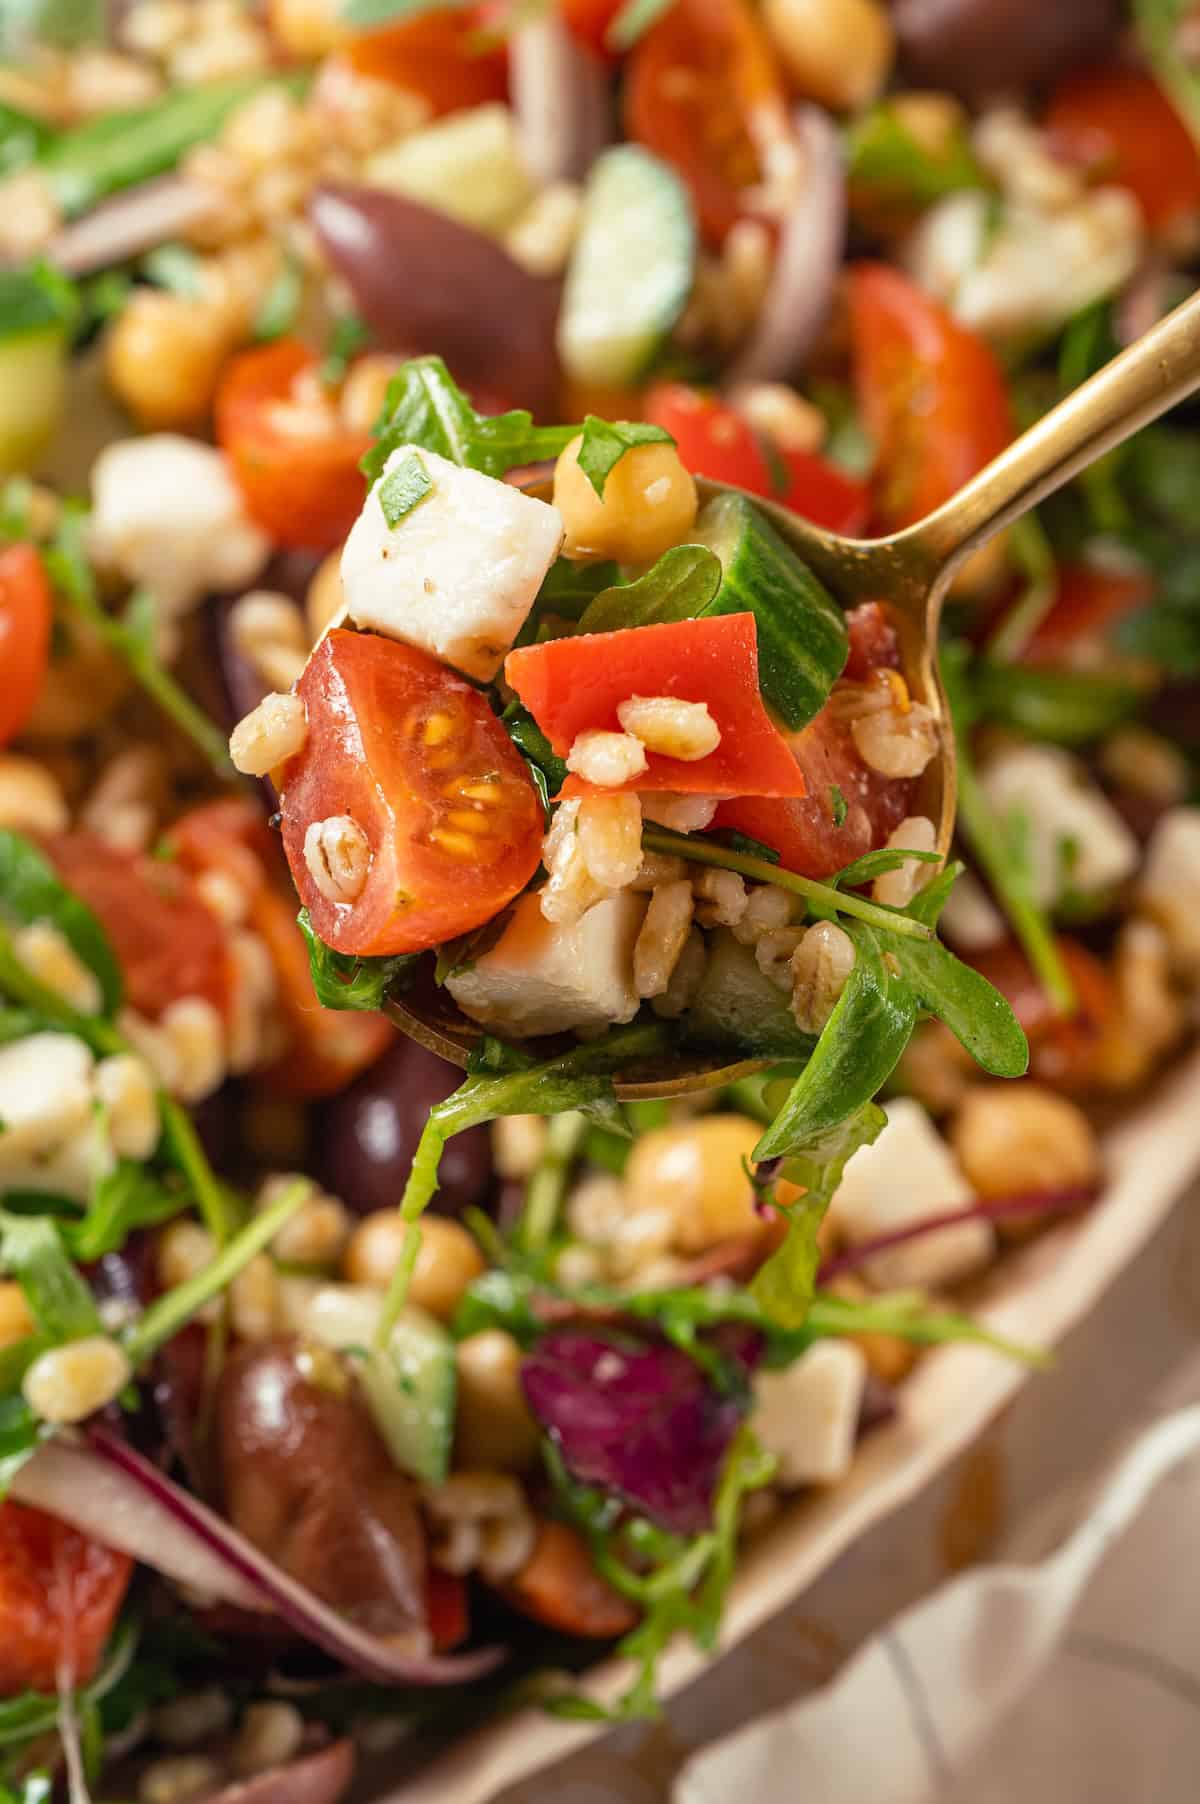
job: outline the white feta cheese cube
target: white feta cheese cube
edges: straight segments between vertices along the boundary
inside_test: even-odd
[[[647,905],[646,896],[627,891],[598,902],[573,923],[551,922],[544,917],[537,894],[522,896],[501,939],[468,970],[447,979],[447,987],[465,1013],[488,1028],[517,1038],[577,1029],[599,1028],[631,1020],[640,1006],[634,980],[633,951]]]
[[[1180,975],[1191,980],[1200,975],[1200,808],[1181,806],[1169,809],[1156,824],[1148,845],[1139,885],[1140,901],[1161,925],[1167,939],[1172,964]]]
[[[239,490],[219,449],[183,436],[164,433],[115,442],[101,451],[92,471],[91,550],[99,561],[113,565],[132,583],[149,588],[167,615],[183,613],[209,592],[244,588],[257,576],[271,553],[270,537],[249,519]]]
[[[778,1481],[786,1486],[835,1483],[845,1475],[852,1461],[868,1368],[864,1352],[849,1340],[825,1339],[816,1342],[785,1370],[759,1372],[754,1381],[754,1406],[750,1425],[764,1447],[778,1458]]]
[[[835,1232],[853,1247],[971,1204],[975,1194],[926,1110],[912,1099],[900,1098],[887,1103],[887,1124],[877,1141],[853,1154],[830,1206],[829,1217]],[[970,1219],[920,1236],[873,1255],[863,1267],[869,1282],[883,1289],[932,1288],[957,1281],[987,1264],[994,1253],[995,1231],[986,1219]]]
[[[63,1195],[86,1202],[95,1181],[113,1167],[114,1160],[104,1123],[96,1107],[93,1086],[94,1057],[82,1041],[65,1034],[37,1033],[0,1048],[0,1191],[26,1189]]]
[[[357,625],[415,645],[477,680],[492,680],[523,623],[564,538],[559,511],[505,483],[457,465],[431,452],[400,446],[388,460],[345,544],[341,564],[346,610]],[[381,502],[381,490],[397,467],[416,456],[434,486],[390,527]]]
[[[1017,817],[1026,839],[1036,900],[1050,907],[1069,889],[1089,894],[1116,886],[1132,876],[1139,864],[1139,848],[1135,836],[1096,785],[1088,779],[1079,760],[1057,747],[1027,744],[998,752],[980,771],[980,781],[991,808],[1003,820]]]

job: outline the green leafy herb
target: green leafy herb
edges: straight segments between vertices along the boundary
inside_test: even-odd
[[[414,451],[401,459],[378,484],[378,498],[387,526],[392,530],[433,491],[434,484],[420,455]]]
[[[235,775],[229,757],[226,737],[159,661],[156,648],[156,603],[148,591],[138,591],[130,600],[123,619],[109,614],[99,600],[84,541],[85,515],[78,509],[64,506],[54,544],[44,553],[47,568],[63,600],[129,667],[138,683],[202,754],[218,776],[231,781]]]
[[[853,211],[876,227],[902,225],[946,195],[965,189],[988,187],[988,179],[973,155],[965,128],[951,126],[941,134],[940,142],[931,144],[917,138],[906,123],[901,109],[886,99],[858,117],[847,133],[848,174]]]
[[[470,970],[478,960],[500,940],[511,919],[511,907],[503,910],[479,928],[444,943],[438,949],[434,974],[435,982],[440,988],[451,976]]]
[[[364,29],[373,28],[429,11],[447,5],[447,0],[344,0],[340,15],[348,23]],[[448,0],[451,6],[466,5],[468,0]]]
[[[415,955],[365,958],[337,952],[320,939],[313,928],[307,909],[301,909],[298,922],[308,945],[311,976],[317,999],[322,1006],[330,1009],[378,1011],[383,1006],[389,992],[403,988],[411,978],[417,959]]]
[[[560,556],[550,568],[541,586],[530,619],[535,622],[541,615],[555,615],[574,620],[581,619],[595,598],[603,591],[619,583],[619,568],[614,562],[608,561],[584,565]]]
[[[76,1261],[87,1265],[121,1249],[135,1230],[160,1225],[185,1211],[192,1199],[182,1185],[168,1185],[148,1167],[124,1159],[96,1185],[85,1215],[78,1221],[61,1221],[58,1229]]]
[[[58,332],[65,338],[73,327],[79,312],[78,294],[74,286],[67,278],[46,263],[13,269],[0,269],[0,343],[48,332]]]
[[[150,281],[160,287],[185,298],[198,299],[203,291],[201,263],[197,253],[184,243],[169,242],[153,248],[143,256],[140,263],[141,272]]]
[[[751,836],[731,828],[704,830],[704,842],[713,844],[729,851],[755,859],[773,866],[781,863],[780,852]]]
[[[50,128],[42,121],[0,101],[0,178],[28,165],[50,141],[53,135]]]
[[[357,314],[345,313],[338,316],[331,329],[325,353],[319,368],[320,381],[328,387],[336,387],[344,381],[352,359],[370,342],[370,329]]]
[[[844,825],[848,814],[848,805],[842,790],[839,785],[831,785],[830,790],[830,801],[832,816],[835,827],[840,828]]]
[[[663,428],[645,423],[609,422],[590,414],[585,416],[578,458],[579,467],[587,477],[597,495],[603,496],[608,476],[617,463],[630,449],[650,443],[674,443],[673,438]]]
[[[54,1221],[48,1216],[22,1216],[0,1209],[0,1264],[20,1285],[33,1318],[44,1335],[55,1344],[103,1332],[92,1293],[68,1255]]]
[[[1007,725],[1033,738],[1070,747],[1088,745],[1106,736],[1139,709],[1144,693],[1136,684],[1115,677],[1065,669],[1045,669],[1035,666],[1001,665],[980,659],[972,669],[973,694],[980,716]]]
[[[1008,550],[1021,569],[1025,580],[1022,588],[988,641],[988,655],[999,664],[1008,664],[1017,659],[1053,605],[1057,594],[1057,565],[1052,544],[1035,513],[1029,513],[1009,528]]]
[[[941,858],[939,852],[887,847],[866,853],[828,879],[831,888],[852,889],[873,881],[877,877],[896,870],[909,861],[937,864]]]
[[[536,427],[528,410],[514,410],[494,417],[479,414],[455,383],[441,357],[429,356],[408,361],[390,384],[375,443],[363,458],[362,469],[372,480],[379,476],[394,449],[411,444],[442,456],[461,467],[472,468],[497,478],[512,468],[557,456],[579,429],[574,427]]]
[[[848,1159],[861,1147],[872,1143],[884,1128],[886,1117],[874,1102],[861,1104],[844,1122],[808,1140],[802,1151],[785,1160],[782,1176],[805,1189],[805,1195],[783,1212],[788,1225],[786,1238],[757,1271],[751,1283],[750,1292],[773,1322],[788,1330],[805,1326],[815,1290],[821,1258],[819,1229]]]
[[[75,894],[64,886],[50,862],[30,841],[8,830],[0,828],[0,915],[24,925],[43,920],[53,925],[99,982],[104,1015],[112,1017],[121,1005],[123,990],[120,968],[106,934],[95,915]]]
[[[522,1212],[515,1237],[526,1253],[540,1251],[548,1245],[554,1233],[566,1194],[570,1176],[588,1130],[587,1117],[580,1111],[570,1110],[553,1117],[548,1123],[542,1151],[527,1184]]]
[[[62,1701],[58,1694],[45,1694],[29,1691],[0,1701],[0,1746],[16,1746],[53,1732],[58,1724]],[[75,1693],[73,1702],[76,1710],[99,1702],[120,1683],[133,1658],[137,1643],[136,1629],[131,1625],[123,1625],[113,1637],[100,1670],[87,1686]],[[32,1804],[35,1797],[49,1798],[50,1792],[20,1794],[23,1804]]]
[[[303,304],[304,292],[304,270],[298,258],[290,256],[285,259],[279,272],[263,294],[253,320],[253,338],[260,343],[271,342],[293,330]]]
[[[579,622],[581,632],[596,633],[697,618],[708,608],[720,589],[722,578],[721,562],[713,551],[702,545],[679,545],[665,552],[649,570],[632,582],[614,585],[601,591],[586,608]]]
[[[1190,0],[1134,0],[1133,14],[1136,37],[1153,72],[1169,96],[1194,139],[1200,144],[1200,77],[1194,57],[1185,47],[1185,31],[1194,16]]]
[[[558,793],[567,777],[566,762],[557,756],[532,715],[516,698],[506,708],[501,718],[514,744],[525,760],[548,820],[551,796]]]
[[[628,51],[670,7],[674,0],[623,0],[605,34],[605,44],[610,50],[620,53]]]

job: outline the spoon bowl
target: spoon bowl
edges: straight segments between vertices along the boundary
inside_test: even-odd
[[[956,799],[956,754],[946,698],[937,666],[938,630],[943,602],[956,572],[972,553],[1110,450],[1200,387],[1200,293],[1192,296],[1041,419],[940,508],[917,523],[882,539],[856,540],[830,533],[757,496],[750,499],[846,610],[864,601],[885,601],[900,636],[902,669],[911,694],[933,711],[940,750],[919,782],[914,809],[936,823],[938,852],[945,858],[952,839]],[[722,1086],[765,1069],[765,1062],[688,1050],[617,1072],[613,1087],[621,1100],[672,1099]],[[386,1005],[389,1016],[405,1034],[462,1068],[482,1033],[430,979]],[[578,1044],[569,1036],[522,1042],[538,1058],[552,1058]],[[723,491],[724,484],[697,482],[702,502]],[[549,483],[532,486],[532,494],[549,500]]]

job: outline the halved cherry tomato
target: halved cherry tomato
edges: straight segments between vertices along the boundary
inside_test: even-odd
[[[465,1641],[470,1631],[467,1588],[462,1578],[430,1565],[425,1572],[425,1600],[427,1624],[433,1648],[438,1652],[448,1651]]]
[[[639,416],[667,430],[675,440],[681,459],[692,474],[733,485],[777,502],[814,523],[837,532],[853,535],[864,529],[870,511],[867,487],[816,454],[775,449],[771,457],[744,418],[708,392],[680,383],[657,383],[644,395]]]
[[[1148,227],[1157,233],[1200,212],[1200,154],[1187,128],[1158,83],[1149,75],[1130,66],[1115,66],[1080,71],[1067,77],[1051,95],[1045,123],[1064,153],[1093,169],[1098,180],[1126,186],[1135,195]]]
[[[720,731],[720,742],[709,755],[691,762],[649,751],[646,770],[623,785],[632,791],[673,791],[719,795],[798,796],[805,790],[786,740],[766,714],[758,684],[757,625],[753,614],[741,613],[569,637],[515,650],[506,659],[505,676],[560,756],[566,756],[579,734],[591,730],[621,732],[617,706],[633,697],[673,697],[705,704]],[[588,791],[578,778],[569,778],[561,793],[568,796]]]
[[[1039,623],[1021,655],[1024,663],[1055,665],[1068,661],[1073,650],[1083,643],[1103,640],[1116,624],[1150,600],[1153,587],[1148,574],[1135,571],[1117,572],[1082,563],[1062,565],[1058,568],[1056,596],[1050,610]]]
[[[296,400],[296,380],[312,370],[318,359],[298,340],[287,338],[237,354],[227,365],[215,401],[215,435],[228,458],[250,514],[280,546],[326,552],[342,542],[361,508],[367,485],[358,464],[369,443],[367,435],[343,427],[331,405],[326,414]]]
[[[334,1094],[379,1058],[396,1036],[385,1016],[370,1012],[327,1010],[318,1003],[311,983],[307,947],[296,920],[297,906],[278,843],[259,809],[246,798],[229,798],[205,804],[184,815],[172,829],[167,842],[180,865],[194,873],[219,870],[232,877],[248,901],[248,923],[266,944],[277,979],[277,1005],[287,1031],[288,1047],[278,1063],[255,1075],[275,1093],[309,1100]]]
[[[40,556],[31,545],[17,542],[0,550],[0,671],[4,676],[0,689],[0,748],[9,743],[23,728],[37,701],[49,660],[52,617],[52,594]]]
[[[1058,937],[1057,948],[1076,991],[1078,1010],[1069,1018],[1057,1013],[1019,945],[1011,940],[972,955],[970,961],[1007,999],[1030,1042],[1031,1076],[1066,1091],[1085,1091],[1097,1084],[1104,1065],[1107,1037],[1117,1029],[1118,1011],[1113,983],[1102,963],[1080,943],[1068,937]]]
[[[690,190],[704,238],[718,246],[735,223],[750,210],[747,192],[761,180],[764,147],[789,133],[785,93],[772,49],[753,9],[743,0],[678,0],[637,43],[628,59],[625,95],[627,134],[673,165]]]
[[[608,34],[614,21],[623,8],[626,0],[560,0],[560,12],[574,40],[599,55],[608,58],[613,56],[612,48],[608,42]]]
[[[319,937],[341,952],[369,955],[422,951],[485,923],[519,893],[537,868],[544,826],[542,810],[523,761],[482,693],[422,651],[382,636],[334,631],[318,646],[297,686],[308,715],[308,742],[286,766],[281,804],[283,839],[294,882]],[[305,836],[310,825],[338,815],[351,815],[367,837],[371,860],[365,886],[353,903],[332,902],[317,887],[304,855]]]
[[[564,1633],[587,1638],[611,1639],[627,1633],[639,1620],[635,1607],[609,1584],[596,1569],[585,1541],[573,1528],[558,1520],[542,1519],[532,1555],[515,1576],[503,1587],[503,1594],[515,1610],[541,1624]]]
[[[434,116],[504,98],[507,90],[506,58],[502,48],[480,43],[486,24],[482,7],[451,7],[418,13],[375,30],[354,35],[342,49],[345,59],[357,73],[410,90],[428,102]]]
[[[228,1012],[232,990],[232,963],[225,933],[212,911],[194,895],[189,875],[171,862],[117,849],[98,836],[82,831],[50,837],[44,848],[62,879],[92,910],[106,932],[121,967],[129,1006],[147,1017],[157,1018],[171,1002],[187,997],[203,996],[224,1014]]]
[[[30,1690],[53,1695],[60,1689],[60,1668],[68,1672],[72,1685],[86,1684],[94,1675],[129,1583],[133,1562],[129,1557],[97,1543],[52,1515],[10,1500],[0,1504],[0,1695],[11,1696]]]
[[[1002,367],[989,345],[922,293],[902,272],[882,264],[860,263],[851,270],[849,294],[854,342],[855,383],[862,419],[876,446],[875,508],[879,526],[892,530],[915,521],[942,504],[1006,446],[1013,435],[1013,416]]]

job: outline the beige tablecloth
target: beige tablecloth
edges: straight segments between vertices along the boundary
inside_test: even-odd
[[[849,1721],[862,1724],[858,1739],[836,1730],[848,1747],[857,1739],[901,1752],[905,1725],[889,1715],[881,1691],[861,1687],[881,1644],[868,1649],[857,1672],[847,1662],[871,1637],[953,1575],[1038,1529],[1038,1512],[1072,1513],[1072,1490],[1145,1427],[1149,1410],[1200,1393],[1200,1190],[1186,1197],[1092,1317],[1066,1341],[1053,1372],[1030,1385],[984,1439],[908,1506],[860,1541],[801,1598],[674,1700],[660,1723],[625,1728],[503,1793],[496,1804],[727,1804],[744,1784],[746,1804],[776,1804],[801,1796],[807,1804],[838,1804],[869,1796],[874,1804],[906,1804],[938,1795],[924,1766],[930,1751],[916,1746],[906,1777],[894,1763],[895,1798],[880,1789],[874,1773],[839,1789],[836,1778],[819,1779],[804,1751],[833,1735],[833,1705],[850,1697]],[[1200,1459],[1196,1458],[1192,1505],[1196,1547],[1190,1564],[1177,1553],[1167,1575],[1148,1566],[1161,1537],[1148,1513],[1149,1537],[1122,1544],[1124,1597],[1143,1585],[1191,1585],[1196,1636],[1192,1660],[1172,1649],[1172,1664],[1193,1677],[1200,1726]],[[1080,1792],[1058,1773],[1052,1804],[1099,1804],[1110,1796],[1124,1804],[1166,1804],[1200,1795],[1200,1762],[1186,1761],[1190,1791],[1161,1790],[1161,1773],[1139,1792],[1113,1770],[1114,1790],[1097,1791],[1093,1777],[1079,1776]],[[985,1747],[966,1791],[947,1794],[973,1803],[1016,1796],[1012,1776],[996,1764],[1003,1752],[1032,1742],[1017,1717],[995,1729],[996,1791],[987,1791]],[[814,1698],[798,1724],[766,1720],[826,1686],[836,1674],[845,1690]],[[922,1660],[948,1636],[944,1618],[916,1623]],[[1031,1644],[1006,1646],[1006,1662],[1032,1660]],[[1147,1731],[1162,1739],[1148,1697]],[[909,1623],[901,1622],[900,1662],[905,1662]],[[1079,1635],[1105,1640],[1083,1617]],[[1073,1506],[1086,1517],[1091,1506],[1080,1493]],[[1118,1740],[1126,1748],[1133,1740],[1126,1722]],[[1040,1795],[1022,1793],[1024,1804],[1044,1804]],[[882,1658],[895,1667],[895,1647]],[[1146,1512],[1164,1507],[1156,1495]],[[965,1688],[977,1702],[983,1688]]]

